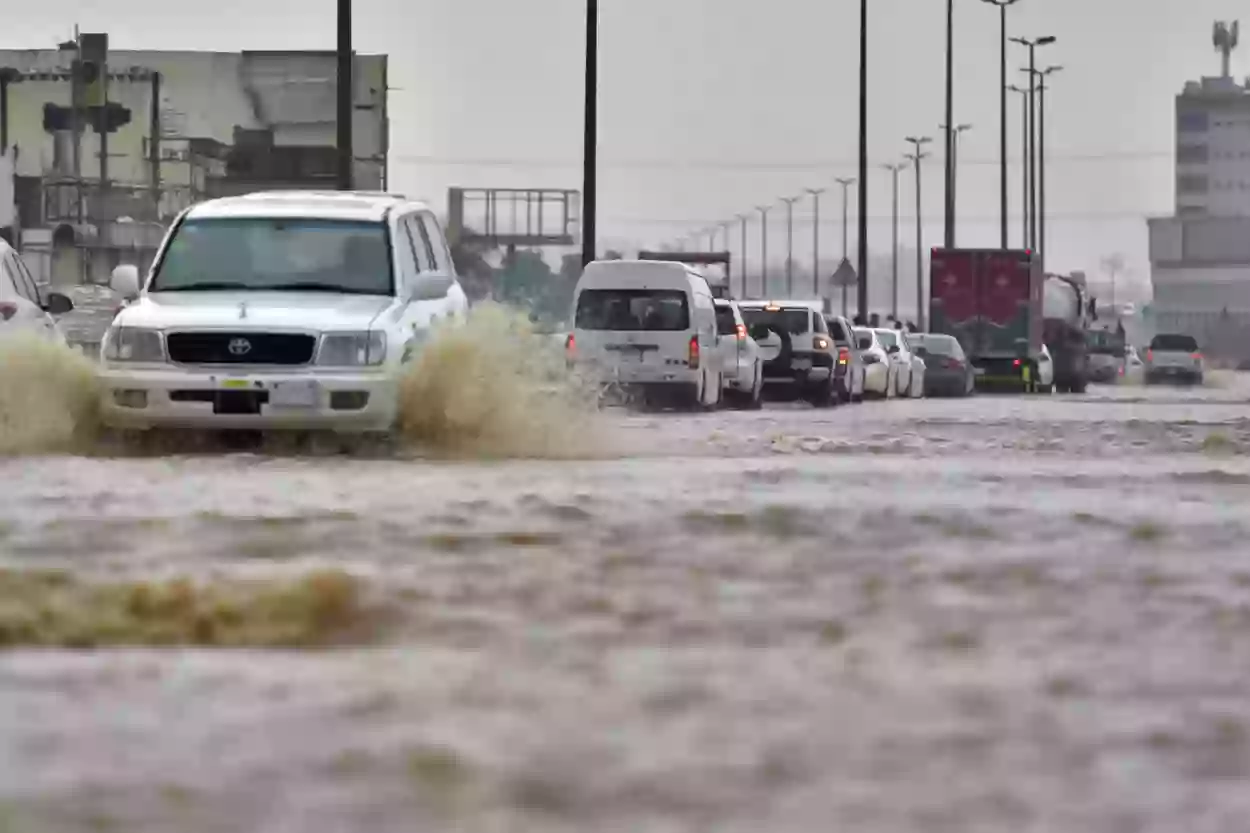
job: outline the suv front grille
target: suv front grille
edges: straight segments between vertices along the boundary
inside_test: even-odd
[[[317,340],[313,335],[251,332],[173,332],[166,336],[168,356],[172,362],[186,364],[304,365],[312,362]]]

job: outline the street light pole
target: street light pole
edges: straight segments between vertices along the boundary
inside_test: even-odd
[[[747,282],[747,250],[748,222],[749,216],[745,214],[740,214],[735,216],[740,224],[740,233],[741,261],[739,269],[741,273],[741,296],[744,300],[749,298],[749,292]]]
[[[920,149],[931,141],[931,137],[907,137],[906,141],[914,146],[915,151],[906,157],[913,161],[916,180],[916,292],[917,305],[916,322],[918,330],[925,331],[923,256],[922,198],[922,182],[921,161],[928,156]]]
[[[858,198],[858,268],[857,299],[858,315],[865,324],[868,319],[868,154],[867,148],[868,94],[868,0],[860,0],[859,85],[859,98],[858,177],[859,181]]]
[[[1047,88],[1046,79],[1054,73],[1062,70],[1062,66],[1051,66],[1037,73],[1038,101],[1038,214],[1039,236],[1037,248],[1041,267],[1044,272],[1047,252],[1046,221],[1046,163],[1045,150],[1046,146],[1045,121],[1045,93]]]
[[[337,0],[337,102],[336,123],[337,169],[337,190],[348,191],[353,190],[354,182],[353,117],[354,111],[354,97],[352,35],[352,0]]]
[[[1032,134],[1036,125],[1036,90],[1034,80],[1036,76],[1036,47],[1054,43],[1056,39],[1053,35],[1034,39],[1020,38],[1013,38],[1012,41],[1025,46],[1029,53],[1029,67],[1023,71],[1027,72],[1030,80],[1028,99],[1030,134]],[[1034,138],[1030,135],[1028,159],[1029,173],[1029,200],[1030,212],[1028,248],[1036,249],[1038,236],[1037,219],[1036,145]]]
[[[768,282],[768,232],[767,234],[768,214],[772,207],[757,206],[756,210],[761,214],[761,297],[767,297],[770,295]]]
[[[835,180],[842,188],[842,259],[846,260],[848,256],[848,190],[850,185],[856,182],[856,178],[839,178]],[[841,288],[841,312],[844,317],[848,315],[848,286],[844,283]]]
[[[781,198],[781,202],[786,205],[787,231],[787,251],[786,274],[787,298],[792,300],[794,296],[793,273],[793,205],[801,198],[793,197],[791,198]]]
[[[806,193],[812,197],[813,203],[813,246],[812,261],[813,275],[812,280],[813,298],[821,299],[819,275],[819,241],[820,219],[820,197],[827,189],[807,189]]]
[[[952,219],[952,228],[947,246],[954,248],[957,237],[957,195],[958,147],[960,135],[972,128],[972,124],[961,124],[955,126],[953,131],[948,129],[946,125],[938,126],[952,136],[949,155],[950,163],[950,184],[949,215]]]
[[[899,288],[898,275],[899,233],[899,174],[906,166],[902,163],[882,165],[884,169],[890,172],[892,176],[892,282],[891,305],[891,319],[898,321],[898,292]]]
[[[1007,7],[1014,4],[1018,0],[982,0],[999,8],[1000,18],[1001,71],[1000,100],[1000,230],[1001,240],[1000,247],[1005,250],[1009,247],[1008,226],[1008,163],[1007,159],[1008,131],[1007,98],[1008,86],[1008,64]]]
[[[1031,128],[1027,103],[1028,89],[1011,85],[1008,90],[1021,94],[1022,129],[1021,134],[1021,164],[1022,168],[1021,181],[1022,185],[1021,196],[1022,215],[1021,222],[1022,233],[1021,238],[1021,248],[1028,248],[1028,232],[1030,219],[1029,202],[1029,170],[1028,161],[1029,157]]]
[[[953,248],[955,243],[954,163],[953,159],[955,143],[953,105],[953,62],[954,0],[947,0],[946,7],[945,128],[945,201],[944,224],[944,243],[947,248]]]
[[[586,0],[586,18],[584,88],[584,133],[583,176],[582,261],[584,266],[593,261],[596,256],[597,145],[597,91],[598,47],[598,0]]]

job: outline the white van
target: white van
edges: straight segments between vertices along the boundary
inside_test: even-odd
[[[701,273],[687,265],[678,262],[613,260],[592,262],[585,269],[575,289],[573,304],[573,328],[566,340],[566,351],[572,363],[605,385],[618,385],[622,391],[637,395],[648,404],[671,404],[710,409],[720,406],[723,381],[717,350],[717,325],[713,298],[709,285]]]

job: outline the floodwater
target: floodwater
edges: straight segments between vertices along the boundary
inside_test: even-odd
[[[226,454],[157,457],[29,456],[2,463],[7,498],[0,507],[6,565],[68,571],[82,581],[293,575],[332,565],[358,577],[387,618],[381,631],[328,650],[113,648],[86,650],[11,648],[0,655],[0,829],[16,831],[348,832],[487,831],[986,833],[1009,831],[1240,833],[1250,810],[1250,417],[1250,380],[1231,375],[1204,389],[1093,388],[1088,395],[872,403],[826,411],[780,404],[755,413],[603,415],[597,449],[580,460],[452,461]]]

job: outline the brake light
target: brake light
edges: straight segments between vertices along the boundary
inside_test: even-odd
[[[747,330],[745,324],[736,324],[736,330],[737,338],[740,340],[744,340],[747,336]]]
[[[1019,367],[1020,367],[1022,363],[1020,359],[1015,359],[1013,362],[1013,366],[1018,368]]]
[[[948,368],[955,369],[961,368],[963,364],[960,360],[953,358],[947,358],[944,365]]]
[[[846,365],[849,361],[849,349],[845,347],[839,347],[838,362],[841,365]]]
[[[571,333],[567,336],[565,344],[566,356],[570,358],[574,357],[576,353],[574,335]]]
[[[9,302],[0,302],[0,316],[4,321],[8,321],[16,315],[18,308],[16,304]]]
[[[1153,350],[1148,348],[1146,355],[1146,359],[1148,362],[1153,361]]]
[[[697,336],[692,336],[689,342],[688,351],[688,366],[692,369],[698,369],[700,365],[700,346]]]
[[[1195,352],[1192,354],[1192,358],[1196,360],[1202,360],[1203,356],[1201,352]]]

